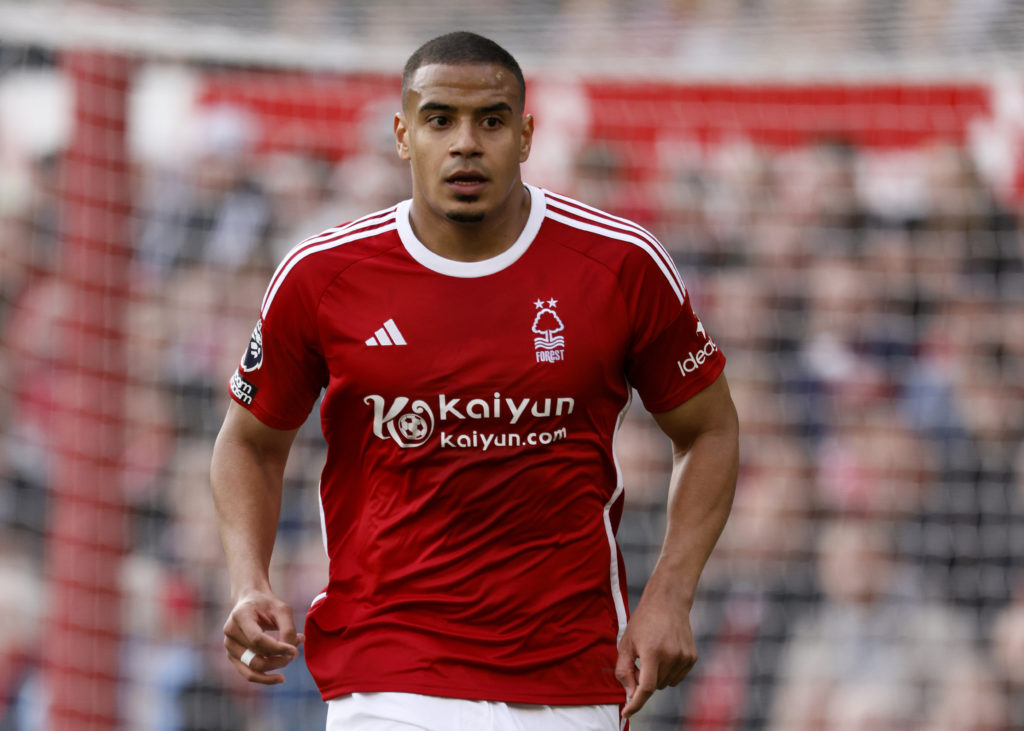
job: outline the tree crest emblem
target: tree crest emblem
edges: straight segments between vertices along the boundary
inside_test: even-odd
[[[564,348],[565,340],[561,334],[565,329],[565,325],[556,310],[557,300],[552,298],[545,300],[539,299],[534,302],[536,312],[532,326],[532,332],[539,337],[534,338],[535,351],[553,351]]]

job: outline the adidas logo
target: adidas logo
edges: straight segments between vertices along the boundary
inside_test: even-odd
[[[384,323],[382,328],[377,329],[372,337],[368,338],[364,343],[368,346],[376,346],[407,345],[406,341],[395,323],[393,319],[389,319]]]

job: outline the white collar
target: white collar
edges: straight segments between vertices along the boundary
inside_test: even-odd
[[[546,210],[546,201],[543,191],[535,186],[525,185],[531,196],[531,207],[528,219],[518,238],[510,247],[494,257],[479,261],[467,262],[454,260],[443,257],[428,249],[416,236],[412,229],[409,217],[411,200],[406,200],[398,204],[397,211],[398,233],[403,245],[413,259],[429,269],[444,275],[462,278],[473,278],[487,276],[498,272],[510,266],[524,254],[532,243],[543,221]]]

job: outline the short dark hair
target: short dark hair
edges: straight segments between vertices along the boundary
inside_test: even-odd
[[[432,64],[460,65],[465,64],[495,64],[504,67],[513,74],[518,84],[521,100],[525,105],[525,80],[519,64],[509,52],[492,40],[474,33],[465,31],[457,31],[439,36],[425,43],[410,56],[404,67],[402,78],[402,98],[404,104],[413,76],[421,66]]]

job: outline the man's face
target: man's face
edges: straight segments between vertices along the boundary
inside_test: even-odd
[[[430,212],[455,222],[470,223],[482,221],[491,213],[503,209],[516,186],[521,185],[520,165],[529,155],[533,129],[532,117],[522,115],[523,102],[515,76],[502,66],[494,64],[432,64],[419,67],[408,87],[401,113],[394,119],[398,156],[411,162],[415,203],[422,202]]]

